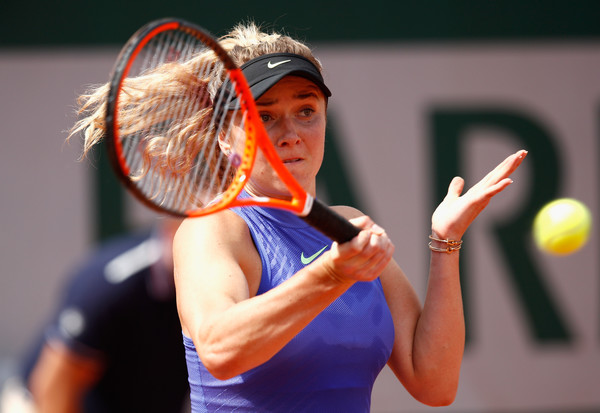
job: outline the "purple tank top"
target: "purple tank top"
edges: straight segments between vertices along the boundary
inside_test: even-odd
[[[379,279],[371,282],[358,282],[328,307],[269,361],[239,376],[223,381],[215,379],[204,367],[198,357],[192,340],[184,336],[193,412],[319,412],[368,412],[370,408],[371,392],[375,380],[390,356],[394,338],[394,327]],[[289,212],[268,208],[245,207],[233,209],[247,223],[262,261],[262,277],[258,294],[264,293],[287,279],[330,247],[332,241]]]

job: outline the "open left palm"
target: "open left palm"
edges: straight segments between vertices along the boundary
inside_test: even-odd
[[[521,150],[509,156],[466,192],[462,194],[465,183],[463,178],[457,176],[451,181],[447,194],[432,215],[432,231],[434,236],[444,239],[460,240],[469,226],[474,220],[489,203],[492,198],[512,183],[510,176],[519,166],[527,155],[527,151]]]

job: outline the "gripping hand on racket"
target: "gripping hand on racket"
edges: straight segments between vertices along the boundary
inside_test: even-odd
[[[376,224],[368,216],[361,216],[350,220],[355,226],[361,229],[360,233],[350,241],[342,244],[333,243],[329,256],[323,256],[329,259],[323,263],[324,268],[330,273],[332,277],[342,282],[371,281],[377,278],[387,266],[391,260],[395,249],[394,245],[386,234],[385,230]]]

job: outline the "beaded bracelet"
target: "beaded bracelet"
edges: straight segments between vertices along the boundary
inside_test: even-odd
[[[435,252],[439,252],[450,253],[460,250],[462,246],[463,241],[459,239],[459,241],[447,239],[440,239],[429,235],[429,239],[431,240],[428,245],[430,249]],[[448,246],[445,248],[437,248],[432,245],[432,241],[436,241],[439,242],[444,243]]]

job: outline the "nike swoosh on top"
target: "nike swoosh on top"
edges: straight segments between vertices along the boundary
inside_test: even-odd
[[[325,246],[314,254],[308,257],[305,257],[303,251],[301,254],[301,260],[302,264],[306,265],[310,263],[318,257],[327,247],[328,246]]]
[[[288,60],[278,61],[280,62],[273,63],[270,61],[268,62],[267,67],[270,69],[272,69],[280,65],[291,61],[289,58]]]

